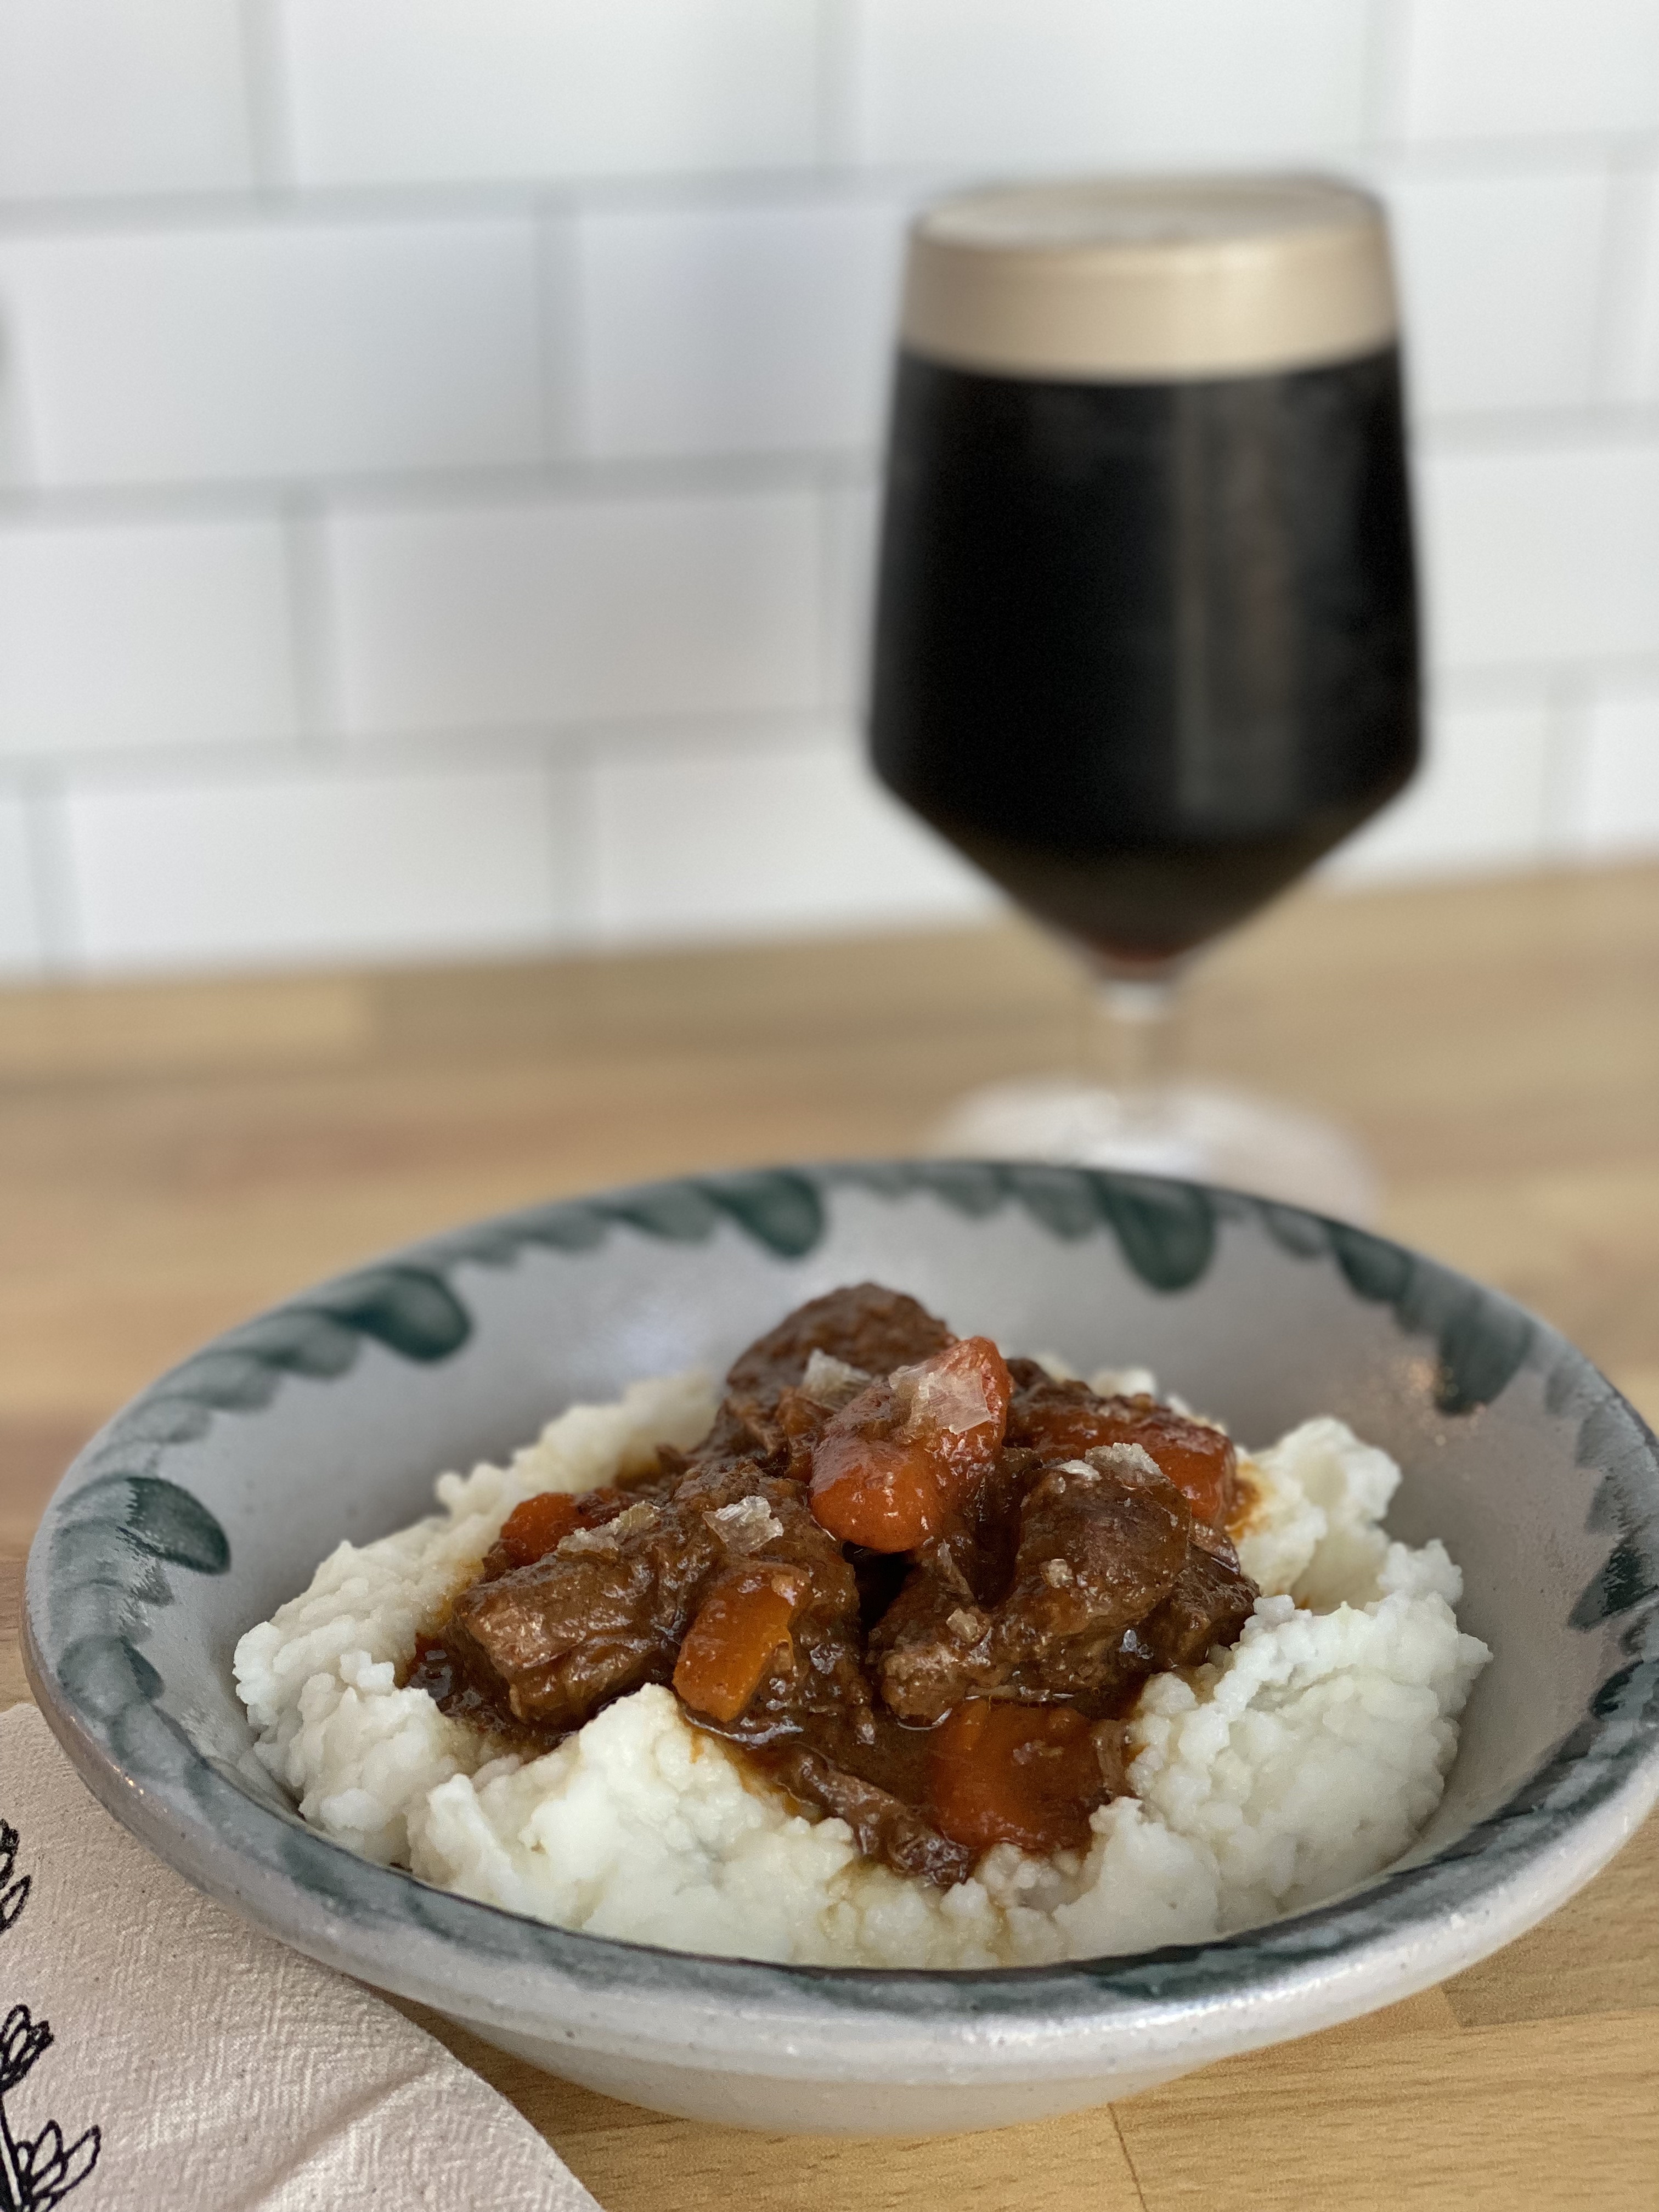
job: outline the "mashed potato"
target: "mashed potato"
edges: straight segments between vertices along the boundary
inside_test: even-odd
[[[820,1966],[975,1967],[1127,1953],[1214,1936],[1298,1910],[1364,1881],[1401,1854],[1437,1804],[1457,1744],[1457,1717],[1489,1650],[1456,1626],[1461,1574],[1437,1540],[1414,1550],[1389,1540],[1381,1526],[1400,1470],[1336,1419],[1315,1419],[1239,1466],[1257,1497],[1238,1554],[1262,1594],[1237,1644],[1189,1675],[1156,1676],[1144,1687],[1129,1732],[1133,1790],[1095,1812],[1089,1850],[1040,1862],[1000,1844],[958,1886],[945,1890],[865,1858],[842,1820],[803,1818],[717,1739],[690,1728],[670,1690],[650,1686],[617,1701],[545,1756],[490,1758],[490,1744],[419,1690],[397,1686],[420,1626],[479,1565],[512,1508],[539,1491],[580,1492],[646,1465],[658,1442],[690,1447],[707,1429],[715,1402],[702,1376],[636,1383],[617,1406],[572,1407],[510,1463],[439,1480],[439,1514],[368,1546],[339,1545],[299,1595],[242,1638],[234,1656],[238,1686],[258,1735],[253,1755],[295,1795],[305,1820],[352,1850],[450,1889],[562,1927],[674,1948]]]

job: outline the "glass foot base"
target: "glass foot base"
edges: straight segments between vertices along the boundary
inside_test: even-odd
[[[1237,1091],[1182,1084],[1144,1090],[1110,1090],[1062,1078],[1012,1082],[971,1093],[929,1133],[926,1148],[934,1155],[1030,1159],[1120,1168],[1224,1184],[1363,1224],[1375,1221],[1381,1194],[1377,1175],[1362,1150],[1339,1128],[1318,1117]]]

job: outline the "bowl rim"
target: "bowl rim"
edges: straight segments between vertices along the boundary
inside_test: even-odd
[[[674,2013],[676,2042],[718,2036],[710,2066],[745,2056],[764,2072],[820,2073],[826,2044],[857,2071],[915,2058],[919,2030],[931,2045],[998,2055],[1000,2072],[1052,2067],[1057,2038],[1072,2057],[1146,2051],[1146,2039],[1237,2048],[1237,2015],[1246,2008],[1272,2040],[1408,1994],[1492,1951],[1556,1907],[1615,1852],[1659,1795],[1659,1445],[1637,1411],[1559,1332],[1499,1292],[1376,1232],[1217,1186],[1100,1169],[898,1160],[818,1163],[664,1178],[511,1211],[397,1248],[381,1260],[298,1293],[216,1338],[132,1399],[78,1455],[53,1492],[28,1554],[22,1634],[25,1666],[44,1716],[100,1802],[180,1872],[279,1938],[380,1984],[522,2033],[546,2033],[551,2020],[580,2022],[585,2039],[618,2047],[638,2042],[641,2002]],[[1057,1201],[1090,1208],[1137,1267],[1123,1225],[1136,1208],[1201,1208],[1213,1225],[1250,1221],[1289,1253],[1333,1261],[1358,1297],[1389,1297],[1402,1327],[1468,1332],[1474,1319],[1518,1350],[1508,1370],[1541,1369],[1553,1407],[1579,1419],[1579,1463],[1620,1486],[1614,1519],[1636,1571],[1620,1589],[1632,1662],[1601,1683],[1589,1712],[1501,1807],[1426,1862],[1398,1865],[1345,1896],[1237,1935],[1141,1954],[1016,1967],[945,1969],[793,1966],[669,1949],[543,1923],[372,1863],[249,1794],[155,1707],[161,1682],[139,1651],[87,1679],[64,1679],[64,1643],[42,1637],[49,1553],[66,1510],[133,1435],[152,1430],[192,1370],[298,1316],[342,1316],[376,1273],[438,1275],[469,1261],[495,1264],[528,1244],[622,1224],[699,1206],[755,1234],[754,1205],[779,1192],[799,1207],[804,1191],[825,1212],[848,1187],[894,1195],[924,1192],[961,1212],[984,1212],[988,1188],[1017,1200],[1052,1229]],[[146,1775],[130,1747],[169,1734],[161,1765]]]

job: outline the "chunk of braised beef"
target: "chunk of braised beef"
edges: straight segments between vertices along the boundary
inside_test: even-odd
[[[536,1564],[476,1583],[453,1603],[443,1635],[453,1669],[477,1694],[493,1701],[503,1719],[555,1735],[579,1727],[605,1702],[648,1683],[671,1681],[681,1644],[713,1587],[736,1565],[803,1569],[810,1590],[748,1705],[757,1723],[781,1711],[865,1711],[870,1696],[860,1657],[859,1589],[851,1566],[811,1514],[799,1484],[764,1474],[752,1460],[696,1468],[680,1480],[671,1498],[627,1498],[619,1510],[607,1501],[594,1524],[579,1528]]]
[[[1044,1468],[1023,1492],[1012,1589],[1000,1612],[1005,1641],[1016,1633],[1015,1623],[1028,1617],[1037,1633],[1115,1631],[1139,1622],[1174,1583],[1189,1546],[1193,1515],[1185,1497],[1146,1455],[1133,1446],[1092,1448],[1084,1458]]]
[[[1240,1570],[1239,1556],[1232,1537],[1225,1529],[1217,1529],[1196,1519],[1193,1523],[1192,1540],[1194,1545],[1237,1571]]]
[[[1007,1672],[991,1650],[992,1614],[926,1565],[917,1565],[869,1639],[868,1651],[886,1707],[903,1720],[917,1726],[933,1723],[969,1695],[986,1694],[1000,1686]]]
[[[1194,1544],[1168,1596],[1139,1626],[1139,1632],[1151,1650],[1152,1672],[1200,1664],[1214,1646],[1233,1644],[1252,1613],[1257,1589],[1232,1560]]]
[[[1024,1448],[1004,1449],[963,1502],[954,1522],[918,1554],[921,1563],[955,1587],[965,1589],[976,1604],[993,1605],[1004,1597],[1012,1579],[1020,1534],[1020,1504],[1043,1463],[1039,1455]]]
[[[937,1571],[919,1569],[871,1640],[884,1699],[895,1712],[913,1723],[936,1720],[963,1697],[1000,1693],[1030,1699],[1073,1698],[1102,1707],[1147,1667],[1140,1646],[1123,1640],[1174,1589],[1190,1548],[1191,1510],[1182,1493],[1140,1453],[1113,1446],[1085,1461],[1042,1468],[1023,1489],[1012,1585],[1000,1602],[989,1608],[953,1595]]]
[[[1197,1520],[1218,1528],[1224,1527],[1236,1499],[1237,1450],[1224,1432],[1145,1395],[1102,1398],[1079,1380],[1057,1381],[1032,1361],[1010,1363],[1016,1385],[1009,1412],[1006,1442],[1036,1449],[1048,1460],[1084,1456],[1090,1449],[1119,1443],[1139,1444],[1187,1498]]]
[[[473,1585],[456,1599],[444,1627],[444,1640],[458,1674],[480,1695],[495,1699],[509,1720],[555,1735],[579,1726],[602,1704],[649,1683],[670,1680],[680,1643],[709,1577],[725,1561],[719,1539],[700,1519],[641,1500],[600,1527],[578,1529],[536,1564]]]
[[[645,1498],[659,1503],[676,1486],[679,1473],[659,1471],[625,1486],[607,1486],[577,1493],[540,1493],[526,1501],[507,1520],[497,1541],[486,1554],[478,1579],[489,1582],[536,1562],[575,1528],[601,1527]]]
[[[785,1384],[801,1382],[814,1350],[873,1376],[888,1375],[896,1366],[916,1363],[954,1340],[946,1325],[909,1296],[867,1282],[840,1289],[803,1304],[739,1354],[726,1374],[727,1390],[738,1395],[774,1396]]]
[[[804,1486],[811,1477],[813,1449],[836,1411],[835,1404],[817,1399],[803,1388],[787,1383],[774,1399],[728,1395],[721,1402],[708,1435],[695,1456],[700,1462],[740,1457],[754,1459],[771,1474],[784,1476]]]
[[[1006,1594],[1012,1578],[1019,1532],[1019,1499],[1042,1464],[1034,1452],[1003,1450],[964,1501],[950,1527],[921,1549],[899,1591],[870,1633],[869,1651],[889,1707],[913,1723],[932,1722],[961,1698],[989,1688],[1000,1679],[987,1644],[990,1613]]]
[[[1009,1441],[1029,1442],[1028,1424],[1050,1407],[1103,1402],[1081,1380],[1055,1378],[1036,1360],[1017,1356],[1007,1360],[1013,1388],[1008,1418]]]
[[[860,1582],[863,1620],[867,1634],[887,1619],[901,1593],[912,1582],[939,1583],[948,1603],[989,1606],[999,1601],[1011,1581],[1018,1536],[1019,1494],[1041,1462],[1033,1452],[1006,1450],[998,1455],[960,1504],[948,1526],[913,1555],[868,1552],[856,1546],[848,1547]]]
[[[746,1706],[739,1728],[766,1735],[781,1714],[830,1711],[855,1716],[867,1710],[871,1695],[861,1662],[860,1595],[856,1574],[840,1546],[817,1523],[799,1486],[784,1478],[761,1477],[751,1462],[696,1471],[683,1482],[673,1502],[676,1513],[694,1514],[720,1543],[726,1564],[798,1567],[806,1571],[811,1592],[791,1624],[790,1632]]]
[[[842,1548],[854,1570],[859,1589],[861,1626],[866,1638],[889,1611],[914,1568],[907,1555],[878,1553],[853,1544]]]
[[[885,1377],[894,1368],[921,1360],[954,1340],[947,1327],[913,1298],[872,1283],[838,1289],[797,1309],[738,1356],[726,1376],[726,1393],[705,1449],[720,1456],[733,1451],[751,1451],[774,1470],[803,1480],[810,1469],[810,1446],[836,1407],[811,1398],[801,1387],[814,1351],[871,1377]]]

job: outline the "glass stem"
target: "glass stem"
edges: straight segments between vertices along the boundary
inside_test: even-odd
[[[1132,971],[1097,969],[1092,988],[1093,1015],[1090,1024],[1090,1073],[1120,1094],[1127,1109],[1157,1114],[1180,1060],[1179,970],[1173,966]]]

